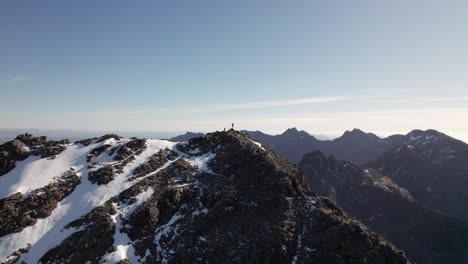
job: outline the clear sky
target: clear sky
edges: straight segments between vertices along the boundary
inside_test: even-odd
[[[292,125],[316,134],[339,134],[355,127],[382,135],[393,133],[405,133],[414,128],[433,128],[468,140],[468,1],[399,0],[385,1],[293,1],[273,0],[207,1],[41,1],[5,0],[0,2],[0,128],[22,128],[96,130],[205,131],[220,130],[235,121],[237,128],[279,133]]]

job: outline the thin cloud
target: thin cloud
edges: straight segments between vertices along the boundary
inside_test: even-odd
[[[27,80],[32,78],[32,76],[26,75],[22,75],[24,76],[20,76],[4,81],[0,83],[3,84],[8,84],[17,82]]]
[[[344,101],[357,100],[369,98],[373,98],[375,96],[363,96],[359,97],[353,96],[345,96],[341,97],[326,97],[308,98],[287,100],[271,101],[264,101],[243,103],[229,104],[210,105],[197,107],[174,107],[162,108],[150,109],[132,110],[128,110],[105,112],[106,114],[119,115],[130,115],[151,113],[164,112],[208,112],[228,110],[250,109],[259,108],[269,108],[285,106],[304,105],[311,104],[324,103]]]
[[[276,101],[254,102],[250,103],[230,104],[218,105],[213,107],[214,111],[215,110],[242,109],[272,107],[295,105],[311,104],[318,103],[333,102],[350,100],[363,98],[361,97],[323,97],[319,98],[310,98],[300,99],[288,100]]]
[[[424,98],[412,99],[408,99],[400,100],[399,102],[405,103],[414,102],[442,102],[461,101],[467,101],[468,99],[468,97],[438,97],[436,98]]]

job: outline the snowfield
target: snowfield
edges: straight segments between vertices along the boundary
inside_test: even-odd
[[[173,149],[177,143],[163,140],[146,140],[147,148],[132,161],[125,166],[122,173],[116,175],[115,179],[107,184],[103,185],[92,184],[88,179],[87,156],[91,150],[106,144],[114,146],[128,142],[128,138],[118,141],[112,138],[99,143],[94,142],[86,147],[80,144],[69,144],[63,152],[57,155],[55,159],[41,159],[36,156],[32,156],[23,161],[17,162],[15,169],[0,177],[0,197],[4,198],[17,192],[21,192],[26,195],[35,189],[43,187],[50,183],[56,177],[72,168],[81,178],[81,182],[70,195],[64,198],[52,212],[50,216],[42,219],[38,219],[36,224],[24,228],[21,232],[10,234],[0,238],[0,259],[4,260],[18,249],[33,245],[28,252],[22,254],[18,262],[35,263],[48,251],[61,243],[66,238],[78,230],[72,228],[64,229],[66,225],[84,215],[96,207],[101,205],[109,199],[143,179],[129,180],[132,175],[133,170],[144,162],[152,155],[166,148]],[[125,234],[121,234],[118,230],[120,221],[119,216],[115,214],[114,219],[117,225],[116,240],[117,251],[105,258],[111,262],[126,258],[132,259],[132,249],[125,245],[128,239]],[[113,161],[105,152],[96,162],[103,164]],[[141,203],[151,195],[152,190],[148,190],[139,196],[137,203]],[[118,214],[124,214],[130,210],[134,210],[138,204],[128,207],[118,208]],[[159,169],[160,171],[170,165],[171,161]]]

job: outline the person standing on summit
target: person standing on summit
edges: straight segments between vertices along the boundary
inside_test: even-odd
[[[234,123],[232,123],[232,130],[234,130]]]

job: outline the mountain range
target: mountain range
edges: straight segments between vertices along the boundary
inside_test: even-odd
[[[434,130],[414,130],[405,135],[394,135],[383,139],[371,133],[366,133],[358,129],[347,131],[339,138],[328,141],[317,140],[306,132],[292,127],[280,135],[273,136],[257,131],[241,131],[263,145],[268,146],[279,154],[296,163],[304,172],[308,186],[313,192],[333,200],[348,213],[405,251],[409,258],[416,263],[466,263],[468,259],[468,147],[466,143]]]
[[[466,263],[468,259],[468,193],[468,144],[434,130],[414,130],[406,135],[395,135],[382,139],[373,134],[355,129],[334,140],[322,141],[292,127],[277,137],[257,131],[228,131],[205,134],[190,132],[167,141],[123,137],[113,134],[79,140],[49,140],[45,137],[22,134],[0,146],[0,258],[2,263],[184,263],[409,263]]]
[[[315,150],[320,150],[325,153],[333,155],[338,159],[348,160],[358,164],[365,164],[373,160],[378,156],[384,153],[390,149],[404,137],[403,135],[395,135],[385,138],[380,138],[374,134],[370,133],[366,133],[358,129],[354,129],[351,131],[345,131],[343,135],[333,140],[320,140],[307,132],[296,128],[290,128],[281,134],[277,135],[272,135],[266,134],[260,131],[250,131],[244,130],[240,132],[248,135],[255,140],[269,146],[275,151],[292,162],[298,164],[304,155]],[[191,138],[203,135],[203,133],[198,133],[186,132],[188,133],[169,139],[172,141],[186,141]]]
[[[180,143],[162,140],[149,140],[137,138],[123,138],[113,134],[71,142],[67,140],[53,141],[25,134],[0,146],[0,260],[5,263],[266,263],[410,263],[403,252],[350,216],[332,201],[310,192],[304,175],[300,169],[264,145],[237,131],[230,130],[226,132],[215,132]]]
[[[337,160],[332,156],[327,156],[319,151],[315,151],[304,156],[299,166],[303,169],[310,187],[317,195],[329,197],[333,200],[348,213],[353,216],[374,231],[386,238],[404,251],[413,262],[420,263],[466,263],[468,259],[468,224],[454,217],[426,205],[413,196],[411,192],[397,184],[391,177],[385,176],[375,169],[360,167],[350,162]]]

